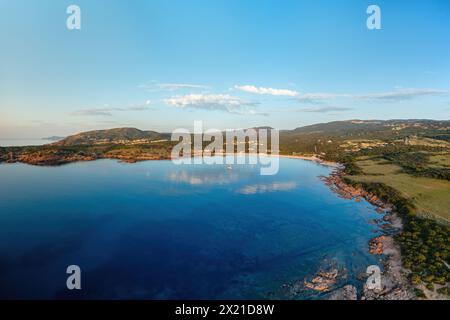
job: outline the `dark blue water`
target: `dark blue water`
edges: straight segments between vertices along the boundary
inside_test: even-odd
[[[300,299],[317,297],[317,293],[305,292],[295,295],[286,293],[282,285],[301,280],[307,275],[313,274],[327,262],[331,261],[347,271],[346,283],[356,283],[356,276],[376,261],[367,252],[367,243],[377,229],[369,220],[379,217],[369,204],[340,199],[321,182],[318,176],[330,174],[331,169],[311,162],[281,158],[280,171],[276,176],[260,176],[258,166],[234,166],[232,170],[224,166],[177,166],[168,161],[158,161],[127,164],[106,160],[55,167],[36,167],[20,164],[0,164],[0,298],[26,298],[51,299],[55,298],[188,299]],[[75,264],[82,269],[82,291],[73,292],[66,289],[66,267]]]

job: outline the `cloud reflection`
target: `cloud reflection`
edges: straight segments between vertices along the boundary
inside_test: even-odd
[[[196,186],[205,185],[220,185],[229,184],[235,182],[239,180],[239,175],[235,173],[222,171],[218,172],[212,172],[208,171],[204,172],[199,172],[182,171],[178,172],[173,172],[168,175],[168,179],[173,182],[183,183]]]
[[[292,181],[293,182],[276,182],[268,184],[259,184],[249,185],[245,186],[237,191],[237,193],[248,195],[268,193],[275,192],[288,191],[296,188],[298,184],[297,183]]]

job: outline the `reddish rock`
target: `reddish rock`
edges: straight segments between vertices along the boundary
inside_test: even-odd
[[[384,250],[384,248],[383,241],[386,240],[386,236],[381,236],[371,240],[369,243],[369,252],[374,255],[379,255],[383,254]]]

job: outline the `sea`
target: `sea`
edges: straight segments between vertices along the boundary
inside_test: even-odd
[[[177,165],[169,161],[150,161],[131,164],[108,160],[74,163],[56,167],[40,167],[23,164],[0,164],[0,299],[145,299],[152,300],[169,299],[281,299],[296,300],[325,299],[327,294],[305,288],[303,283],[321,271],[339,270],[339,276],[333,289],[349,284],[362,288],[362,279],[369,265],[377,264],[377,258],[368,253],[368,242],[381,231],[375,220],[382,218],[367,201],[357,202],[340,198],[325,185],[321,178],[330,174],[333,168],[310,161],[282,158],[278,175],[261,176],[259,165]],[[69,290],[67,283],[71,273],[67,273],[69,266],[79,266],[81,290]]]

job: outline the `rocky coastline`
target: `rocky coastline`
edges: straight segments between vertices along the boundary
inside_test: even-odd
[[[103,159],[110,159],[130,163],[135,163],[140,161],[161,160],[167,160],[171,158],[155,154],[148,154],[130,155],[119,153],[93,153],[77,152],[77,153],[56,149],[54,150],[46,150],[29,152],[17,151],[12,151],[0,153],[0,163],[21,163],[38,166],[58,166],[71,163],[93,161]]]
[[[407,278],[409,271],[402,267],[401,251],[400,247],[395,241],[394,236],[402,230],[403,226],[400,218],[395,212],[395,207],[389,204],[385,203],[375,195],[368,192],[363,189],[353,187],[345,183],[342,177],[344,174],[343,168],[337,168],[330,176],[322,178],[326,185],[341,198],[360,202],[364,199],[371,204],[376,207],[376,211],[384,217],[381,220],[380,227],[382,234],[370,240],[368,244],[368,250],[372,254],[380,257],[379,261],[383,268],[381,276],[382,290],[371,290],[365,285],[359,296],[359,300],[406,300],[417,299],[414,291]],[[357,300],[357,288],[351,285],[347,285],[331,292],[328,298],[332,300]],[[368,275],[363,275],[360,280],[366,280]]]
[[[75,162],[80,162],[93,161],[103,159],[108,159],[117,160],[128,163],[134,163],[143,161],[162,160],[170,160],[172,155],[168,152],[161,153],[156,150],[153,152],[146,150],[142,150],[138,152],[128,152],[125,150],[108,150],[92,152],[88,150],[82,151],[76,151],[52,145],[43,145],[45,146],[28,149],[23,147],[16,147],[0,148],[0,163],[21,163],[38,166],[58,166]],[[343,169],[342,165],[338,163],[324,160],[316,156],[285,155],[281,154],[276,156],[282,158],[296,159],[312,161],[322,165],[338,169]],[[227,156],[227,153],[218,153],[217,156]],[[248,155],[259,155],[255,153],[248,153]],[[267,156],[275,156],[268,154]]]

